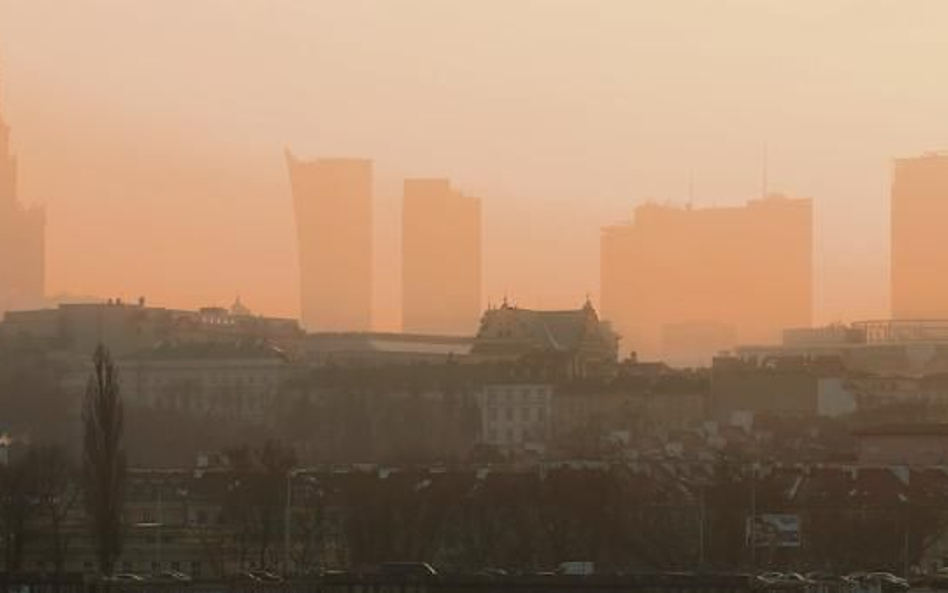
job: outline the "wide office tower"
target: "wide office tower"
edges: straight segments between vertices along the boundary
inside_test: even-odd
[[[298,243],[301,302],[301,320],[305,328],[311,331],[366,331],[371,330],[373,222],[372,195],[372,161],[364,159],[344,158],[327,158],[301,162],[288,151],[286,155],[294,203]]]
[[[920,157],[895,159],[891,192],[891,309],[893,318],[902,319],[948,318],[948,215],[948,153],[927,153]]]
[[[40,207],[26,207],[19,201],[17,193],[17,162],[10,149],[10,129],[5,123],[0,108],[0,319],[7,310],[41,307],[45,292],[45,211]]]
[[[404,183],[402,233],[402,314],[403,330],[407,332],[454,335],[474,335],[478,330],[481,311],[481,221],[480,200],[452,189],[447,179],[407,179]]]
[[[745,206],[691,209],[649,204],[636,208],[632,223],[603,228],[601,239],[601,290],[603,315],[619,331],[624,346],[646,358],[693,359],[698,355],[692,344],[682,353],[678,343],[706,344],[705,359],[710,360],[726,335],[736,344],[777,342],[784,328],[810,326],[812,313],[812,207],[810,199],[792,199],[774,195],[748,202]],[[679,334],[701,336],[708,333],[707,328],[714,328],[713,339],[671,340]]]

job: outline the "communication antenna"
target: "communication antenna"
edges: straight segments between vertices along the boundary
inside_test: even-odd
[[[761,166],[762,170],[761,174],[762,192],[762,197],[767,198],[769,190],[768,168],[769,164],[768,153],[768,143],[765,141],[763,145],[761,159],[762,157]]]
[[[694,169],[693,168],[689,171],[688,188],[688,206],[690,210],[693,205],[695,196]]]

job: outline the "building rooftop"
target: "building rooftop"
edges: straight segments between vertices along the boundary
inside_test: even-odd
[[[852,432],[856,436],[948,436],[948,423],[893,423],[861,428]]]

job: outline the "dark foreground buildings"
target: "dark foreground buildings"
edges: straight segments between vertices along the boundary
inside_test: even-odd
[[[371,328],[373,223],[372,194],[372,161],[364,159],[336,158],[301,162],[287,150],[286,156],[295,209],[300,269],[301,321],[309,331],[365,331]]]
[[[40,208],[25,207],[17,198],[17,162],[10,149],[10,129],[5,123],[0,109],[0,317],[4,311],[37,306],[42,301],[44,294],[45,262],[45,212]]]

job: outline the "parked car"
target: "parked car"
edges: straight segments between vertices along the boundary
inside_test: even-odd
[[[279,576],[271,572],[264,570],[255,570],[251,571],[247,571],[237,574],[237,580],[259,583],[268,583],[281,582],[283,579]]]
[[[573,575],[586,576],[594,574],[595,570],[595,566],[593,562],[589,561],[569,561],[560,563],[557,570],[558,573],[564,575]]]
[[[145,581],[145,578],[139,575],[134,574],[130,573],[117,573],[117,574],[106,576],[103,580],[111,582],[141,582]]]
[[[780,583],[783,578],[783,574],[779,572],[771,571],[770,572],[766,572],[756,575],[755,579],[758,583],[768,585],[774,585]]]
[[[800,573],[794,572],[788,572],[782,574],[781,582],[785,584],[798,584],[803,585],[810,584],[813,582],[808,578]]]
[[[386,562],[379,566],[379,574],[390,576],[397,576],[405,578],[427,578],[437,576],[437,571],[429,564],[425,562]]]
[[[833,573],[828,571],[808,571],[804,576],[810,581],[817,583],[831,583],[840,581],[841,577],[840,577]]]
[[[174,570],[166,570],[152,575],[151,579],[160,581],[173,582],[189,582],[192,580],[190,576],[182,572]]]
[[[864,581],[880,583],[883,592],[895,592],[906,591],[911,588],[909,582],[903,578],[888,572],[878,571],[867,573],[863,578]]]

